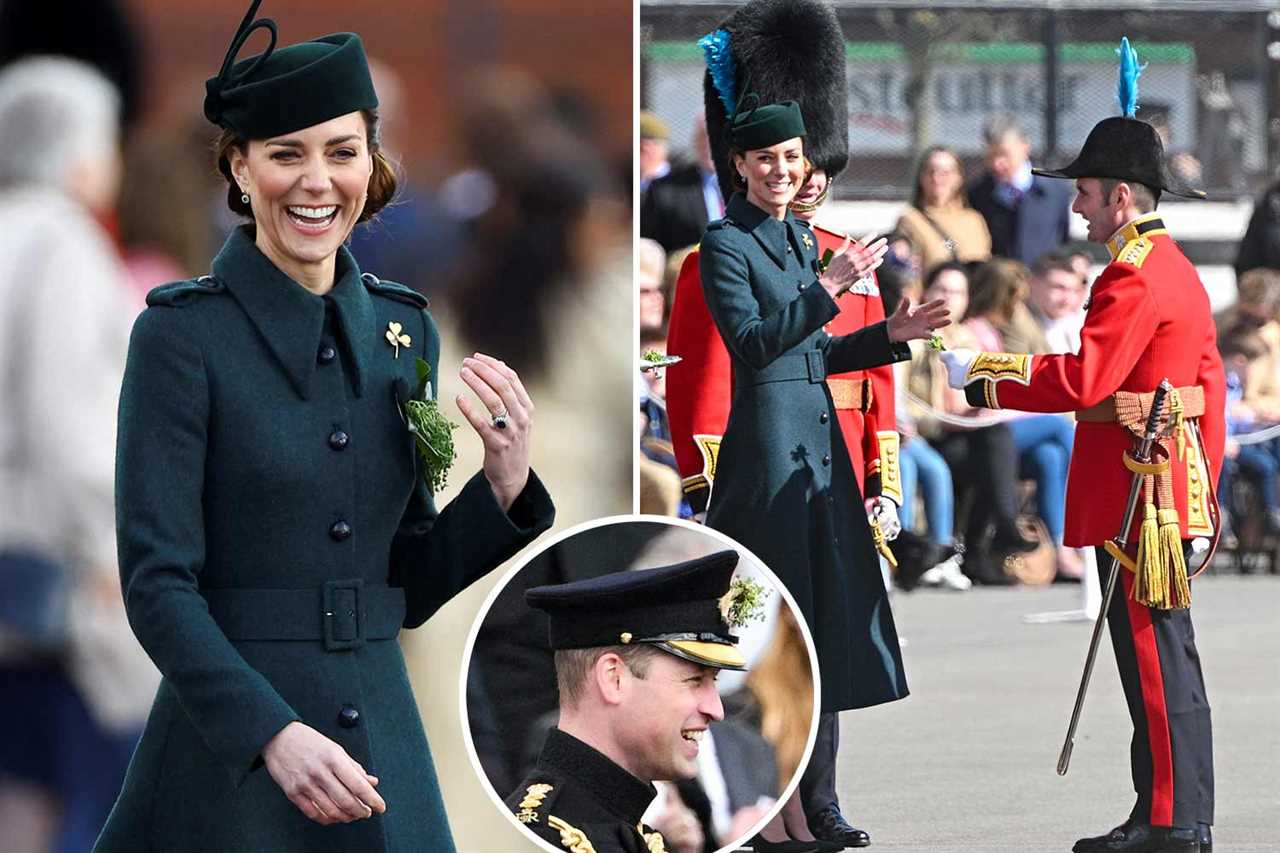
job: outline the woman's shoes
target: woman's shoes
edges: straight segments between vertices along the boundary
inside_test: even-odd
[[[841,845],[817,840],[807,841],[788,840],[773,842],[766,840],[761,836],[757,836],[748,842],[748,846],[756,853],[837,853],[845,848]]]

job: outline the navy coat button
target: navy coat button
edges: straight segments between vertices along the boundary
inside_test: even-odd
[[[820,424],[825,424],[829,422],[829,417],[826,412],[822,412],[819,416],[819,420]]]
[[[338,451],[344,450],[349,441],[349,437],[343,430],[335,430],[330,436],[328,440],[329,445],[333,450]]]
[[[321,346],[317,354],[317,361],[322,364],[327,364],[333,361],[336,357],[336,351],[334,347],[326,344]]]
[[[823,466],[829,466],[831,462],[831,458],[830,455],[824,454],[821,461],[822,461]]]
[[[357,726],[360,719],[360,713],[352,704],[344,704],[341,708],[338,715],[338,723],[341,727],[349,729]]]
[[[350,537],[352,533],[352,528],[346,521],[338,521],[331,526],[329,533],[332,539],[339,542],[344,541]]]

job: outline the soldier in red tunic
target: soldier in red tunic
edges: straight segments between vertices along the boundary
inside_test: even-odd
[[[1123,460],[1156,387],[1166,377],[1177,390],[1166,416],[1171,425],[1160,456],[1163,472],[1150,474],[1144,492],[1145,516],[1125,540],[1144,544],[1136,558],[1126,553],[1107,619],[1134,731],[1130,757],[1137,802],[1125,823],[1105,835],[1078,840],[1075,853],[1210,853],[1214,803],[1210,714],[1191,621],[1185,561],[1192,538],[1213,535],[1217,515],[1211,485],[1219,475],[1225,438],[1225,380],[1208,299],[1203,284],[1155,211],[1162,191],[1202,199],[1203,193],[1180,186],[1168,173],[1159,136],[1128,109],[1128,116],[1107,118],[1094,127],[1074,163],[1042,175],[1076,180],[1077,197],[1071,209],[1087,220],[1089,240],[1105,244],[1113,260],[1094,283],[1078,354],[1036,355],[958,351],[942,353],[952,387],[963,388],[972,405],[1040,412],[1075,412],[1078,422],[1069,476],[1064,540],[1067,547],[1101,546],[1118,533],[1135,471]],[[1101,547],[1098,566],[1111,565]]]

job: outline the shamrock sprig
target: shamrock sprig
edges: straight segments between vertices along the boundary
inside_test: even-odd
[[[418,455],[423,464],[423,476],[429,490],[433,493],[439,492],[447,484],[447,474],[456,456],[452,432],[460,426],[445,417],[430,392],[430,365],[419,357],[416,361],[418,384],[412,397],[403,406],[407,429],[414,437]]]
[[[724,622],[731,628],[742,627],[751,622],[762,620],[764,616],[763,606],[765,601],[772,593],[752,578],[734,577],[728,590],[719,600],[719,609]]]

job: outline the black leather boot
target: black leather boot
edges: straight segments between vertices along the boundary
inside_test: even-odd
[[[1201,849],[1197,829],[1158,827],[1145,824],[1127,822],[1103,835],[1079,839],[1072,848],[1073,853],[1200,853]]]

